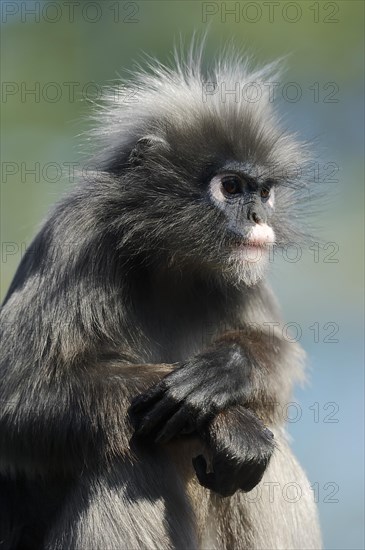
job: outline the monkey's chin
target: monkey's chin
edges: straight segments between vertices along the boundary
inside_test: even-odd
[[[265,276],[269,263],[269,247],[253,246],[243,246],[236,249],[229,255],[227,265],[227,275],[237,284],[243,283],[249,286],[252,286],[256,284]]]

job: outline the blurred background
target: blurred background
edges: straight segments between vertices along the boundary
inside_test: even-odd
[[[89,126],[88,118],[103,90],[140,60],[143,52],[168,62],[175,42],[209,30],[205,57],[211,61],[227,40],[253,55],[259,64],[289,54],[286,73],[273,91],[287,127],[298,130],[303,139],[312,140],[318,157],[313,166],[313,177],[325,190],[325,199],[314,220],[315,238],[308,250],[292,248],[273,262],[272,283],[278,293],[291,336],[298,338],[307,352],[310,369],[310,385],[297,391],[287,413],[294,450],[308,474],[319,508],[326,549],[363,549],[364,443],[363,315],[364,251],[364,102],[364,3],[360,1],[310,2],[232,2],[168,1],[28,2],[1,1],[1,20],[2,135],[1,144],[1,298],[5,294],[25,248],[29,245],[50,205],[73,184],[73,170],[83,166],[79,135]]]

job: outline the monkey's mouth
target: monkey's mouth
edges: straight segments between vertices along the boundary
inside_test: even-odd
[[[240,241],[235,241],[232,247],[232,256],[241,262],[257,263],[263,260],[267,260],[269,253],[271,247],[273,243],[264,243],[259,241],[247,240],[238,240]]]
[[[256,224],[245,234],[241,236],[235,235],[233,239],[233,243],[234,249],[239,251],[260,252],[263,254],[267,252],[275,243],[275,234],[272,228],[266,224]]]
[[[247,239],[242,238],[240,239],[233,239],[232,245],[234,249],[239,250],[252,249],[257,250],[257,249],[265,251],[274,245],[274,242],[264,241],[263,240]]]
[[[270,243],[257,242],[249,241],[241,241],[236,243],[236,247],[240,249],[265,249],[263,250],[269,249],[270,245]]]

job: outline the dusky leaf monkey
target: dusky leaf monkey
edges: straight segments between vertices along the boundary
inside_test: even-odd
[[[200,52],[193,48],[191,55],[177,59],[173,69],[155,62],[129,82],[133,101],[106,100],[98,129],[90,138],[98,142],[95,173],[77,185],[53,209],[21,261],[1,309],[0,424],[0,549],[38,550],[205,549],[318,549],[321,545],[316,510],[309,483],[287,444],[282,409],[291,398],[293,383],[302,377],[302,350],[286,340],[276,326],[281,321],[276,301],[264,278],[272,246],[281,247],[298,236],[295,222],[308,186],[303,178],[291,178],[289,166],[305,166],[308,157],[305,146],[282,128],[263,84],[273,78],[273,65],[252,73],[246,60],[229,54],[204,74]],[[254,102],[226,92],[254,83],[260,86],[261,97]],[[282,490],[292,482],[301,490],[299,500],[285,498]]]

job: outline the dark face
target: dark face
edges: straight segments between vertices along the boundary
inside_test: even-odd
[[[244,165],[228,163],[210,179],[208,186],[209,195],[212,202],[226,217],[227,228],[237,242],[242,244],[262,246],[274,243],[274,236],[273,231],[270,227],[270,222],[274,209],[274,181],[270,178],[256,176],[250,173]]]
[[[256,177],[248,171],[244,165],[228,163],[212,177],[208,185],[208,193],[213,205],[224,215],[226,252],[228,252],[227,264],[235,272],[235,276],[249,284],[256,282],[262,276],[268,260],[269,249],[275,242],[275,233],[271,225],[271,219],[274,212],[275,196],[273,179]]]

